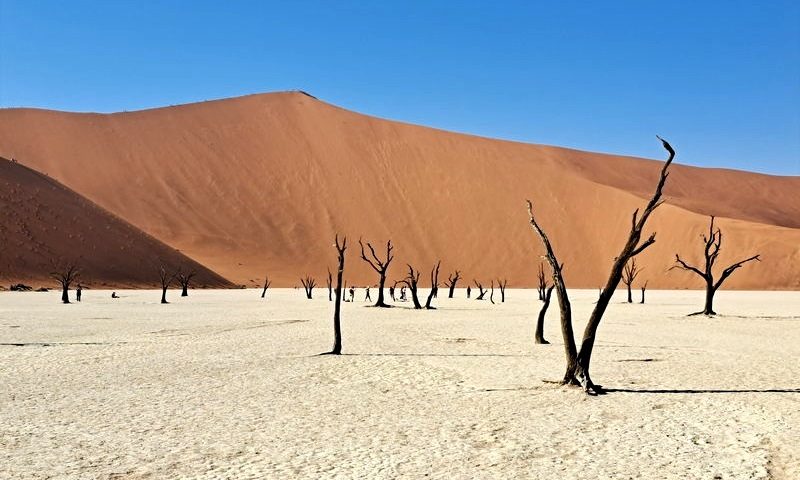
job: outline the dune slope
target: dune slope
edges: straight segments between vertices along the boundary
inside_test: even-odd
[[[567,282],[574,287],[599,287],[622,243],[633,210],[642,206],[657,178],[659,162],[488,139],[378,119],[335,107],[300,93],[278,93],[118,114],[79,114],[27,109],[0,110],[0,152],[51,176],[144,231],[238,283],[257,283],[267,271],[279,286],[297,285],[302,274],[321,276],[334,261],[333,232],[349,235],[351,246],[346,276],[352,284],[374,283],[374,275],[357,257],[357,237],[379,243],[393,239],[398,257],[389,272],[392,280],[404,277],[407,262],[426,271],[440,258],[445,272],[460,268],[466,280],[507,277],[513,286],[533,285],[540,251],[526,221],[524,199],[531,198],[566,267]],[[767,176],[742,172],[675,166],[666,189],[669,202],[654,215],[651,228],[658,231],[658,242],[641,258],[651,288],[699,288],[701,283],[684,272],[667,272],[677,251],[696,261],[707,214],[717,214],[726,235],[722,263],[761,252],[764,262],[740,269],[727,285],[734,288],[800,288],[800,178]],[[654,138],[654,157],[664,154]],[[680,139],[672,139],[680,159]]]

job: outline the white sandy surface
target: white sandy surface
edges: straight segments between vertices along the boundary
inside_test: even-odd
[[[170,292],[171,305],[158,305],[160,291],[122,291],[115,301],[107,291],[85,291],[82,304],[60,305],[58,293],[0,293],[0,479],[242,478],[701,478],[705,479],[800,478],[800,292],[719,292],[716,318],[684,316],[702,306],[702,291],[649,291],[647,305],[613,303],[600,329],[592,367],[593,379],[608,388],[625,390],[589,398],[576,389],[542,382],[563,376],[564,360],[555,300],[548,315],[546,336],[552,345],[533,345],[533,331],[539,304],[533,291],[509,290],[504,305],[461,299],[448,300],[440,293],[437,311],[367,308],[361,301],[343,306],[344,356],[317,356],[332,345],[332,305],[323,289],[309,302],[300,290],[270,290],[265,301],[256,290],[192,291],[187,299]],[[597,292],[573,291],[578,337]]]

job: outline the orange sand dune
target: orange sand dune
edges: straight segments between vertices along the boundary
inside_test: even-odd
[[[31,109],[0,110],[0,153],[52,176],[99,205],[237,283],[257,283],[268,271],[278,287],[296,285],[301,274],[321,277],[334,260],[333,232],[347,234],[351,240],[346,277],[354,284],[374,283],[374,275],[356,256],[358,236],[378,243],[393,238],[397,256],[389,277],[401,279],[407,262],[427,270],[440,258],[445,272],[459,268],[467,280],[506,277],[513,286],[532,286],[535,280],[539,247],[527,223],[523,200],[530,197],[566,268],[565,274],[570,287],[599,287],[628,230],[632,210],[642,206],[658,176],[659,162],[475,137],[374,118],[332,106],[301,93],[277,93],[111,115],[66,113]],[[675,165],[666,189],[668,201],[652,218],[650,228],[658,231],[658,242],[640,258],[651,288],[699,288],[701,283],[682,272],[667,272],[676,251],[696,260],[707,214],[717,214],[726,233],[721,263],[761,252],[764,262],[743,267],[726,285],[737,288],[784,289],[800,286],[800,179]],[[653,156],[659,158],[665,153],[653,138]],[[681,160],[680,139],[670,139],[675,147]]]
[[[0,158],[0,230],[2,237],[0,244],[0,277],[4,284],[22,282],[38,286],[55,284],[49,276],[54,267],[75,261],[82,271],[81,283],[86,286],[155,286],[158,282],[158,267],[163,264],[170,270],[180,268],[197,273],[193,285],[221,287],[230,286],[230,282],[101,208],[50,178],[21,165]]]

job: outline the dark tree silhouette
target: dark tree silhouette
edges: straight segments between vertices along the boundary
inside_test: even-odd
[[[635,279],[641,271],[636,264],[635,258],[631,258],[631,259],[625,266],[623,271],[622,282],[626,285],[627,289],[627,303],[631,303],[633,302],[631,289],[631,285]]]
[[[645,302],[645,293],[647,286],[648,281],[645,281],[643,285],[640,287],[641,291],[641,299],[640,304],[644,304]]]
[[[544,266],[541,262],[539,266],[539,271],[537,276],[538,278],[538,285],[537,290],[538,294],[538,298],[541,302],[545,300],[545,294],[548,287],[544,270]]]
[[[347,238],[343,237],[342,242],[339,241],[338,234],[335,235],[335,247],[337,252],[338,262],[336,286],[334,293],[335,297],[334,316],[334,342],[333,347],[329,354],[333,354],[337,355],[341,354],[342,346],[341,323],[340,315],[341,313],[341,303],[343,292],[343,275],[345,263],[345,251],[347,247]]]
[[[507,284],[507,279],[498,279],[498,287],[500,288],[501,298],[501,303],[504,303],[505,299],[505,291]]]
[[[367,241],[367,246],[370,251],[371,258],[367,257],[362,241],[359,238],[359,244],[361,248],[361,256],[362,260],[369,264],[379,275],[378,293],[377,300],[374,306],[387,308],[392,306],[384,302],[384,290],[386,278],[386,273],[394,256],[392,255],[393,247],[390,239],[387,243],[386,258],[382,260],[378,258],[372,245]]]
[[[307,299],[312,299],[312,295],[313,289],[316,285],[316,281],[313,277],[307,276],[305,278],[301,278],[300,280],[305,292]]]
[[[436,309],[432,305],[432,300],[436,297],[436,293],[438,288],[438,278],[440,265],[441,261],[438,261],[432,270],[430,275],[431,283],[431,288],[425,304],[425,309]]]
[[[495,304],[494,299],[493,301],[494,289],[494,280],[492,280],[490,286],[490,302],[493,304]]]
[[[454,298],[454,292],[457,283],[460,278],[460,271],[456,270],[454,274],[450,274],[447,281],[445,282],[445,286],[449,288],[448,298]]]
[[[263,287],[261,298],[265,298],[266,293],[268,288],[271,286],[271,282],[269,279],[268,275],[265,276],[265,281]]]
[[[331,268],[328,268],[327,273],[327,285],[329,302],[333,300],[333,292],[332,279],[332,275],[330,269]]]
[[[192,278],[197,275],[195,271],[190,271],[186,273],[183,273],[182,270],[179,270],[176,275],[177,280],[181,286],[182,290],[181,297],[188,297],[188,289]]]
[[[163,264],[161,265],[158,270],[161,288],[162,290],[161,303],[164,304],[170,303],[166,299],[166,294],[168,289],[177,276],[177,273],[169,273]]]
[[[71,286],[77,280],[80,275],[80,271],[76,263],[68,263],[60,265],[53,262],[52,266],[53,270],[50,274],[51,277],[58,281],[62,289],[61,302],[68,305],[70,303],[68,291]]]
[[[408,275],[403,281],[409,288],[412,298],[414,309],[422,309],[422,306],[419,301],[418,294],[418,284],[421,271],[416,271],[411,265],[407,264],[409,271]]]
[[[484,297],[487,292],[488,294],[488,291],[483,288],[481,283],[478,283],[477,280],[473,280],[475,286],[479,289],[479,293],[475,300],[484,300]]]
[[[544,324],[546,313],[550,303],[551,297],[552,292],[555,286],[551,285],[546,289],[542,306],[539,313],[536,326],[535,335],[535,344],[549,344],[549,342],[545,340],[543,334]]]
[[[564,340],[567,368],[562,382],[566,384],[581,385],[587,394],[603,394],[602,387],[593,383],[589,373],[591,357],[598,327],[622,276],[624,266],[630,259],[643,251],[655,242],[655,232],[642,242],[642,232],[650,215],[662,202],[662,190],[668,176],[668,169],[676,153],[667,142],[659,137],[669,156],[664,164],[654,194],[639,217],[639,208],[633,212],[630,230],[627,240],[620,253],[614,260],[606,283],[584,329],[580,350],[576,347],[572,325],[571,307],[562,274],[563,265],[559,263],[547,236],[535,219],[531,202],[527,202],[530,224],[540,239],[546,251],[545,257],[553,270],[553,280],[559,301],[561,313],[561,324]]]
[[[718,258],[722,241],[722,233],[718,227],[715,231],[714,222],[715,217],[711,215],[708,235],[703,234],[704,248],[704,266],[703,270],[697,267],[688,264],[682,260],[678,254],[676,254],[676,265],[672,267],[693,272],[700,276],[706,282],[706,289],[705,304],[703,310],[690,315],[696,315],[700,314],[709,315],[717,315],[713,308],[713,300],[716,292],[730,275],[744,264],[751,261],[760,261],[760,255],[758,254],[732,264],[723,270],[718,280],[714,280],[713,268]]]

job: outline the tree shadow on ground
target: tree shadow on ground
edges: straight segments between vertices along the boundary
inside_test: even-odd
[[[800,388],[778,388],[756,389],[643,389],[621,388],[603,388],[604,392],[609,393],[627,393],[650,394],[695,394],[718,393],[782,393],[800,393]]]

